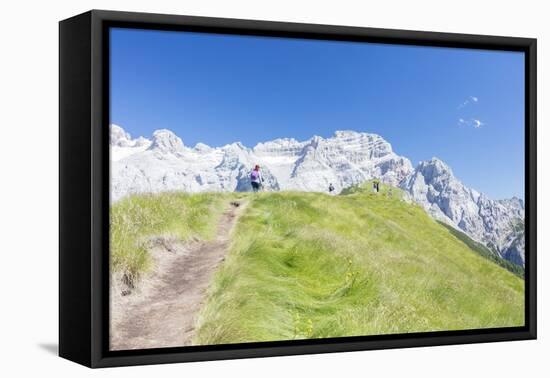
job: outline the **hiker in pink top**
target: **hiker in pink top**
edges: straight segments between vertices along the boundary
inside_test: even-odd
[[[250,175],[250,179],[252,188],[254,192],[256,192],[260,190],[262,185],[263,179],[260,172],[260,167],[259,165],[255,165],[255,167],[252,171]]]

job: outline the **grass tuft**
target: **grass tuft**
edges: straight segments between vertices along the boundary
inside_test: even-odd
[[[153,195],[137,195],[126,198],[116,203],[111,207],[110,220],[111,273],[121,273],[126,284],[131,287],[137,284],[139,278],[151,268],[152,263],[149,251],[151,238],[159,235],[176,237],[182,240],[187,240],[191,238],[208,239],[215,236],[217,221],[223,209],[225,194],[204,194],[165,193]]]

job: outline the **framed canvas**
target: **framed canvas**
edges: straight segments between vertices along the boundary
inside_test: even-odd
[[[60,147],[59,356],[90,367],[98,367],[532,339],[536,338],[536,39],[105,11],[94,10],[60,22]]]

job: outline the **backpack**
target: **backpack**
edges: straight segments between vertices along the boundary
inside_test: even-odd
[[[253,170],[250,175],[251,180],[254,181],[259,181],[259,171],[255,170]]]

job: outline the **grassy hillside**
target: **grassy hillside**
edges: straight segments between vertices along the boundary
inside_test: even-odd
[[[449,230],[430,218],[420,207],[403,201],[399,190],[384,188],[378,195],[367,190],[348,190],[348,195],[330,196],[324,194],[283,192],[248,195],[250,202],[246,212],[239,220],[229,255],[217,274],[200,317],[195,343],[210,344],[413,332],[515,326],[524,325],[524,282],[520,278],[478,254]]]
[[[172,236],[186,241],[192,237],[199,239],[209,239],[214,236],[218,219],[222,212],[225,204],[224,199],[229,195],[221,194],[199,194],[191,195],[183,193],[164,193],[156,195],[138,195],[129,197],[114,204],[110,211],[110,226],[111,272],[123,274],[129,283],[134,284],[140,276],[151,268],[151,261],[148,251],[150,238],[154,236]]]
[[[524,277],[524,269],[521,265],[514,264],[502,258],[493,251],[484,245],[474,240],[464,233],[443,222],[438,221],[442,226],[448,229],[450,233],[467,245],[470,249],[489,260],[499,265],[522,278]],[[364,183],[365,184],[351,186],[343,190],[341,194],[345,195],[362,193],[363,194],[372,193],[372,180]],[[399,198],[404,198],[404,193],[400,189],[385,185],[380,184],[380,194],[388,196],[396,196]],[[520,220],[517,226],[521,230],[523,230],[523,224]]]
[[[519,265],[513,263],[500,257],[494,252],[484,245],[472,239],[464,233],[454,228],[449,225],[442,222],[438,222],[443,226],[449,230],[452,234],[460,240],[464,242],[468,247],[482,256],[508,270],[513,273],[519,277],[524,278],[525,271],[523,267]]]

